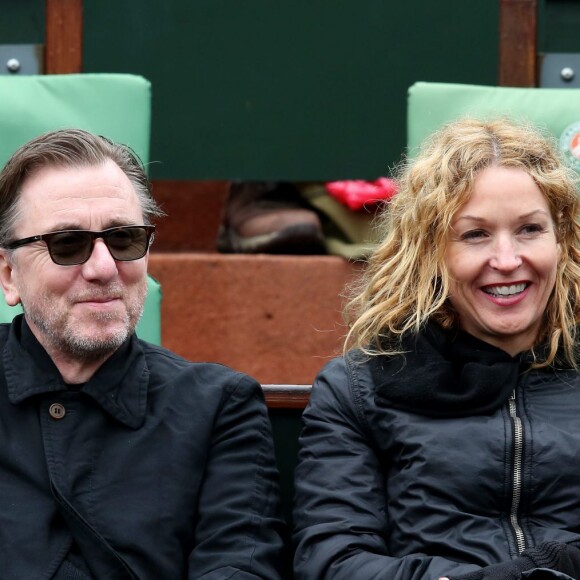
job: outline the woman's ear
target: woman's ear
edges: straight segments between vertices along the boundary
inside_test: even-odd
[[[0,250],[0,285],[4,294],[6,303],[10,306],[15,306],[21,302],[19,293],[14,280],[15,275],[12,258],[10,252],[6,250]]]

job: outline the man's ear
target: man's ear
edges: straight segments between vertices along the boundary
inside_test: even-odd
[[[19,293],[14,280],[15,276],[13,265],[10,254],[7,250],[0,250],[0,285],[4,294],[6,303],[10,306],[15,306],[21,302]]]

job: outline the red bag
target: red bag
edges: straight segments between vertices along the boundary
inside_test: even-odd
[[[396,182],[391,178],[381,177],[373,182],[358,180],[352,180],[329,182],[325,184],[326,189],[331,196],[352,210],[359,210],[370,207],[389,200],[396,194],[398,188]]]

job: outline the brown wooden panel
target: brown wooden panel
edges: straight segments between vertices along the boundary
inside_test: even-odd
[[[153,180],[153,195],[167,215],[156,222],[157,230],[155,241],[151,251],[174,252],[192,251],[212,252],[216,251],[216,244],[223,206],[227,195],[229,183],[225,181],[191,181],[169,180]]]
[[[323,366],[334,356],[341,354],[346,329],[341,316],[343,288],[359,274],[361,267],[334,256],[296,256],[252,255],[182,252],[178,253],[152,252],[149,257],[149,273],[160,282],[163,296],[161,308],[162,345],[190,360],[219,362],[251,375],[263,384],[310,384]]]
[[[499,43],[499,85],[503,86],[524,87],[531,87],[536,86],[537,80],[537,0],[500,0]]]
[[[269,408],[299,409],[303,409],[308,402],[312,385],[271,385],[262,385],[266,401]]]
[[[46,0],[45,8],[46,12],[45,64],[45,73],[50,74],[65,74],[82,72],[82,0]]]

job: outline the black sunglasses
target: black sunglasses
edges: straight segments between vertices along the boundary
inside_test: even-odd
[[[116,261],[131,261],[141,259],[146,253],[153,241],[155,226],[149,225],[142,225],[138,226],[122,226],[110,228],[102,231],[74,230],[63,230],[25,238],[8,243],[4,247],[11,250],[40,240],[46,243],[50,257],[55,264],[66,266],[79,265],[85,263],[91,256],[95,239],[102,238],[112,256]]]

